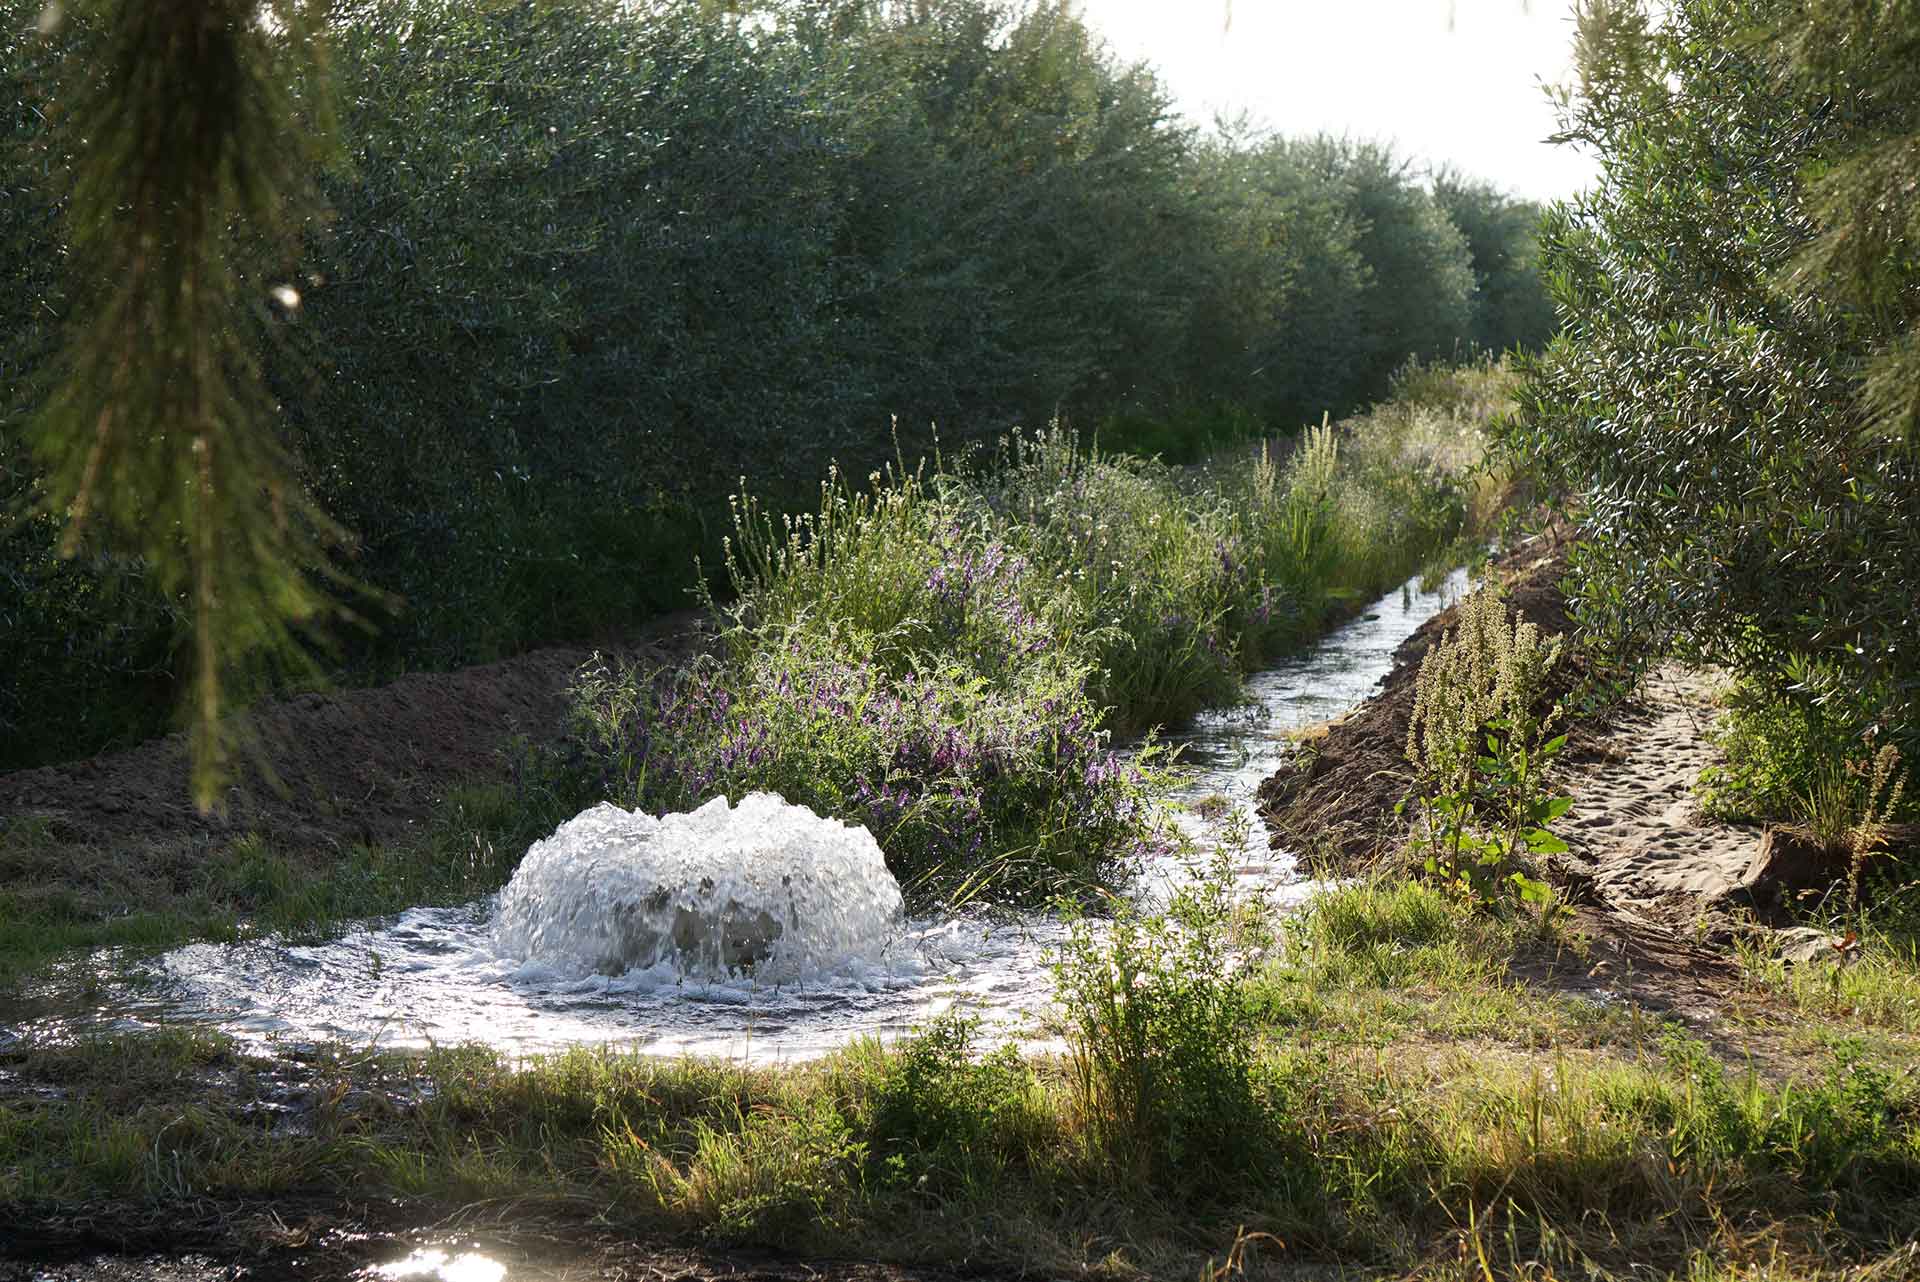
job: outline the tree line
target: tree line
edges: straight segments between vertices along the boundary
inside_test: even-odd
[[[626,5],[600,1],[339,4],[314,28],[308,5],[275,3],[276,24],[235,0],[71,3],[54,23],[38,0],[5,0],[0,228],[0,372],[8,384],[0,498],[34,515],[8,525],[0,565],[1,767],[59,759],[164,727],[191,672],[253,690],[286,678],[260,656],[290,653],[288,621],[343,600],[368,627],[333,626],[330,668],[369,674],[488,660],[548,640],[584,637],[684,603],[693,560],[727,525],[721,500],[742,477],[803,503],[830,461],[858,471],[890,458],[1059,418],[1117,443],[1172,450],[1217,434],[1289,429],[1375,400],[1405,359],[1541,345],[1555,321],[1534,265],[1537,209],[1484,182],[1424,168],[1382,143],[1181,124],[1151,69],[1120,63],[1065,4],[962,0]],[[151,416],[115,439],[123,484],[98,485],[102,413]],[[219,291],[133,290],[161,247],[178,280],[222,274]],[[230,529],[282,533],[221,546],[205,503],[226,503]],[[213,403],[227,435],[178,427]]]

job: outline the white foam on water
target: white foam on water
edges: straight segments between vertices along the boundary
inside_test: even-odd
[[[525,963],[527,977],[620,976],[628,990],[688,979],[721,980],[750,973],[760,982],[802,981],[883,970],[901,936],[904,900],[876,842],[864,827],[836,822],[770,793],[752,793],[735,806],[718,796],[695,811],[658,818],[605,803],[581,813],[531,848],[499,900],[492,933],[501,955]]]

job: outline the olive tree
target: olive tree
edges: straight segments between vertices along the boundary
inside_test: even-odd
[[[1911,237],[1912,204],[1880,200],[1899,164],[1912,184],[1913,152],[1894,143],[1915,121],[1913,64],[1884,68],[1896,28],[1910,42],[1917,23],[1912,5],[1844,53],[1811,55],[1820,28],[1787,0],[1684,0],[1666,7],[1596,0],[1581,13],[1581,83],[1566,104],[1565,134],[1597,152],[1602,177],[1590,192],[1554,210],[1543,232],[1543,259],[1565,329],[1533,368],[1531,394],[1513,443],[1586,505],[1583,608],[1620,640],[1726,665],[1783,699],[1796,700],[1857,731],[1876,727],[1910,736],[1920,684],[1920,634],[1913,611],[1920,582],[1920,462],[1902,405],[1920,268]]]

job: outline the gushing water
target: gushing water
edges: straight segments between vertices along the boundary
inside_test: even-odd
[[[604,806],[586,812],[534,847],[506,891],[460,908],[422,908],[356,926],[327,943],[297,944],[278,939],[187,946],[155,959],[111,949],[78,959],[49,983],[0,1001],[0,1046],[13,1026],[28,1035],[169,1023],[211,1024],[258,1045],[328,1039],[405,1046],[475,1040],[516,1052],[550,1051],[582,1043],[618,1043],[655,1054],[696,1053],[765,1060],[817,1057],[861,1035],[897,1036],[954,1007],[980,1016],[995,1037],[1037,1038],[1052,994],[1045,956],[1064,931],[1047,916],[992,924],[958,917],[902,918],[899,892],[869,835],[764,794],[658,820]],[[1254,789],[1290,751],[1289,730],[1333,717],[1368,696],[1406,635],[1458,596],[1466,579],[1458,573],[1430,593],[1410,583],[1303,655],[1250,679],[1248,707],[1204,716],[1169,736],[1194,773],[1181,798],[1195,807],[1182,821],[1202,845],[1217,839],[1217,826],[1199,813],[1252,815]],[[1254,818],[1255,848],[1238,868],[1241,884],[1283,906],[1312,892],[1288,851],[1267,851]],[[1172,863],[1140,870],[1133,893],[1160,899],[1184,874]]]
[[[879,961],[903,919],[904,899],[874,839],[865,828],[832,821],[770,793],[752,793],[734,807],[722,795],[689,813],[655,817],[604,803],[582,813],[533,846],[500,896],[493,928],[494,943],[503,955],[563,972],[615,975],[665,968],[678,975],[717,980],[749,972],[768,981],[801,981]]]

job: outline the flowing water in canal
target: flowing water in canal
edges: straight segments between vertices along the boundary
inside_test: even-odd
[[[1053,987],[1045,958],[1063,930],[1050,918],[987,922],[961,917],[899,918],[878,853],[819,853],[811,836],[790,839],[792,867],[768,887],[737,889],[724,861],[730,823],[786,821],[742,803],[669,818],[668,823],[706,824],[715,846],[682,880],[708,899],[732,894],[729,930],[751,932],[768,919],[750,896],[777,894],[791,920],[813,926],[805,965],[687,966],[661,951],[658,940],[673,936],[676,889],[647,882],[611,905],[600,892],[614,864],[591,862],[594,836],[529,862],[520,878],[548,877],[532,895],[523,883],[465,907],[418,909],[356,926],[327,943],[294,945],[271,938],[236,944],[194,944],[157,957],[105,951],[63,969],[10,1020],[26,1036],[181,1023],[212,1025],[262,1048],[327,1040],[401,1048],[477,1040],[512,1052],[548,1051],[582,1043],[616,1043],[655,1054],[696,1053],[764,1061],[813,1058],[868,1033],[890,1038],[956,1007],[979,1016],[990,1034],[1034,1040]],[[1180,799],[1226,798],[1179,819],[1203,846],[1216,840],[1225,814],[1252,815],[1254,791],[1287,753],[1287,732],[1334,717],[1364,699],[1387,672],[1398,644],[1463,591],[1463,571],[1427,592],[1415,582],[1395,591],[1305,653],[1249,679],[1244,708],[1202,716],[1162,741],[1177,745],[1190,772]],[[1253,818],[1253,848],[1235,862],[1242,887],[1284,905],[1312,893],[1289,853],[1265,849],[1264,829]],[[577,892],[562,922],[523,920],[522,902],[552,901],[565,885]],[[1133,893],[1153,898],[1184,873],[1172,863],[1140,870]],[[568,930],[595,931],[595,954],[533,946]],[[641,841],[659,840],[657,821],[614,811],[595,822],[639,823]],[[851,913],[866,914],[865,934],[851,943],[833,931]],[[620,966],[605,965],[608,939],[618,939]]]

